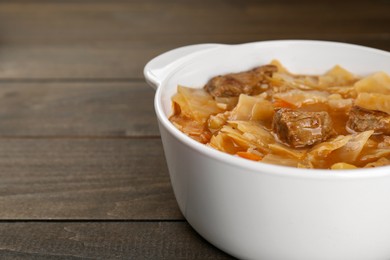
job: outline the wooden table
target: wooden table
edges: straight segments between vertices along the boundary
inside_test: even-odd
[[[360,44],[390,51],[390,4],[389,0],[353,1],[322,1],[299,0],[254,1],[224,0],[209,1],[171,0],[100,1],[84,0],[0,0],[0,259],[77,259],[81,258],[182,259],[226,259],[230,257],[206,242],[187,223],[179,211],[173,195],[165,162],[153,107],[153,90],[144,83],[142,71],[146,62],[160,53],[183,45],[207,42],[236,43],[274,39],[311,39],[332,40]]]

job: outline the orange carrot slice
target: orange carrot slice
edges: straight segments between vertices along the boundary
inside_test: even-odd
[[[243,158],[255,161],[259,161],[263,158],[261,156],[248,152],[237,152],[237,155]]]
[[[273,105],[274,107],[283,108],[289,108],[293,109],[297,107],[296,106],[283,100],[279,99],[275,99],[274,103],[273,101]]]

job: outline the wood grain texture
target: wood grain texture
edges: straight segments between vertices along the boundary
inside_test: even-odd
[[[292,1],[215,1],[139,1],[99,1],[95,3],[88,1],[41,1],[37,2],[25,1],[8,1],[0,2],[0,78],[142,78],[142,69],[146,62],[156,55],[173,48],[194,43],[208,42],[237,43],[262,40],[294,38],[332,40],[356,43],[390,50],[390,33],[388,29],[390,6],[389,1],[357,1],[353,3],[349,1]]]
[[[71,82],[64,83],[58,82],[39,82],[15,82],[0,82],[0,136],[104,136],[155,136],[159,134],[153,103],[154,91],[142,81],[134,82]]]
[[[150,222],[88,223],[36,223],[30,222],[28,223],[0,223],[0,254],[8,259],[126,259],[233,259],[211,245],[202,238],[185,222]]]
[[[27,139],[0,139],[0,219],[165,219],[182,219],[173,194],[162,149],[160,139]]]

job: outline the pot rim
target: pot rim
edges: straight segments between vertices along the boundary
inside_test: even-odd
[[[162,81],[155,94],[154,103],[155,111],[159,121],[164,128],[172,135],[183,144],[192,149],[206,156],[229,165],[258,174],[266,174],[277,175],[281,177],[292,178],[326,179],[328,180],[345,179],[350,180],[360,178],[390,177],[390,166],[384,166],[372,168],[361,168],[349,170],[310,169],[300,168],[269,164],[260,162],[256,162],[228,154],[222,152],[207,146],[192,139],[183,133],[173,125],[163,111],[163,107],[161,97],[164,90],[167,80],[175,74],[175,70],[165,77]],[[283,43],[290,44],[305,43],[335,45],[340,46],[342,45],[353,48],[358,48],[367,51],[375,52],[384,55],[390,56],[390,53],[385,51],[363,46],[352,44],[328,41],[300,40],[277,40],[273,41],[263,41],[229,45],[225,44],[217,44],[228,48],[236,46],[249,46],[255,44],[262,44]],[[214,51],[212,49],[207,51]],[[196,58],[196,56],[191,58]]]

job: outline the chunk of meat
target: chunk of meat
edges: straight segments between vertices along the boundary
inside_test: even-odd
[[[213,77],[205,86],[206,91],[208,91],[212,96],[217,97],[233,97],[241,95],[239,94],[255,95],[259,94],[264,91],[267,87],[268,82],[268,78],[272,76],[273,73],[277,71],[277,67],[273,65],[264,65],[245,72],[227,74],[225,75]]]
[[[379,134],[383,134],[390,135],[390,115],[386,113],[381,111],[369,110],[362,108],[358,106],[351,107],[349,114],[349,118],[347,122],[347,127],[357,132],[363,132],[369,130],[374,130],[374,133]]]
[[[332,127],[332,120],[327,112],[310,112],[294,110],[286,108],[281,108],[274,114],[272,127],[274,132],[276,133],[280,141],[292,147],[296,148],[307,147],[326,140],[333,135],[334,131]]]

